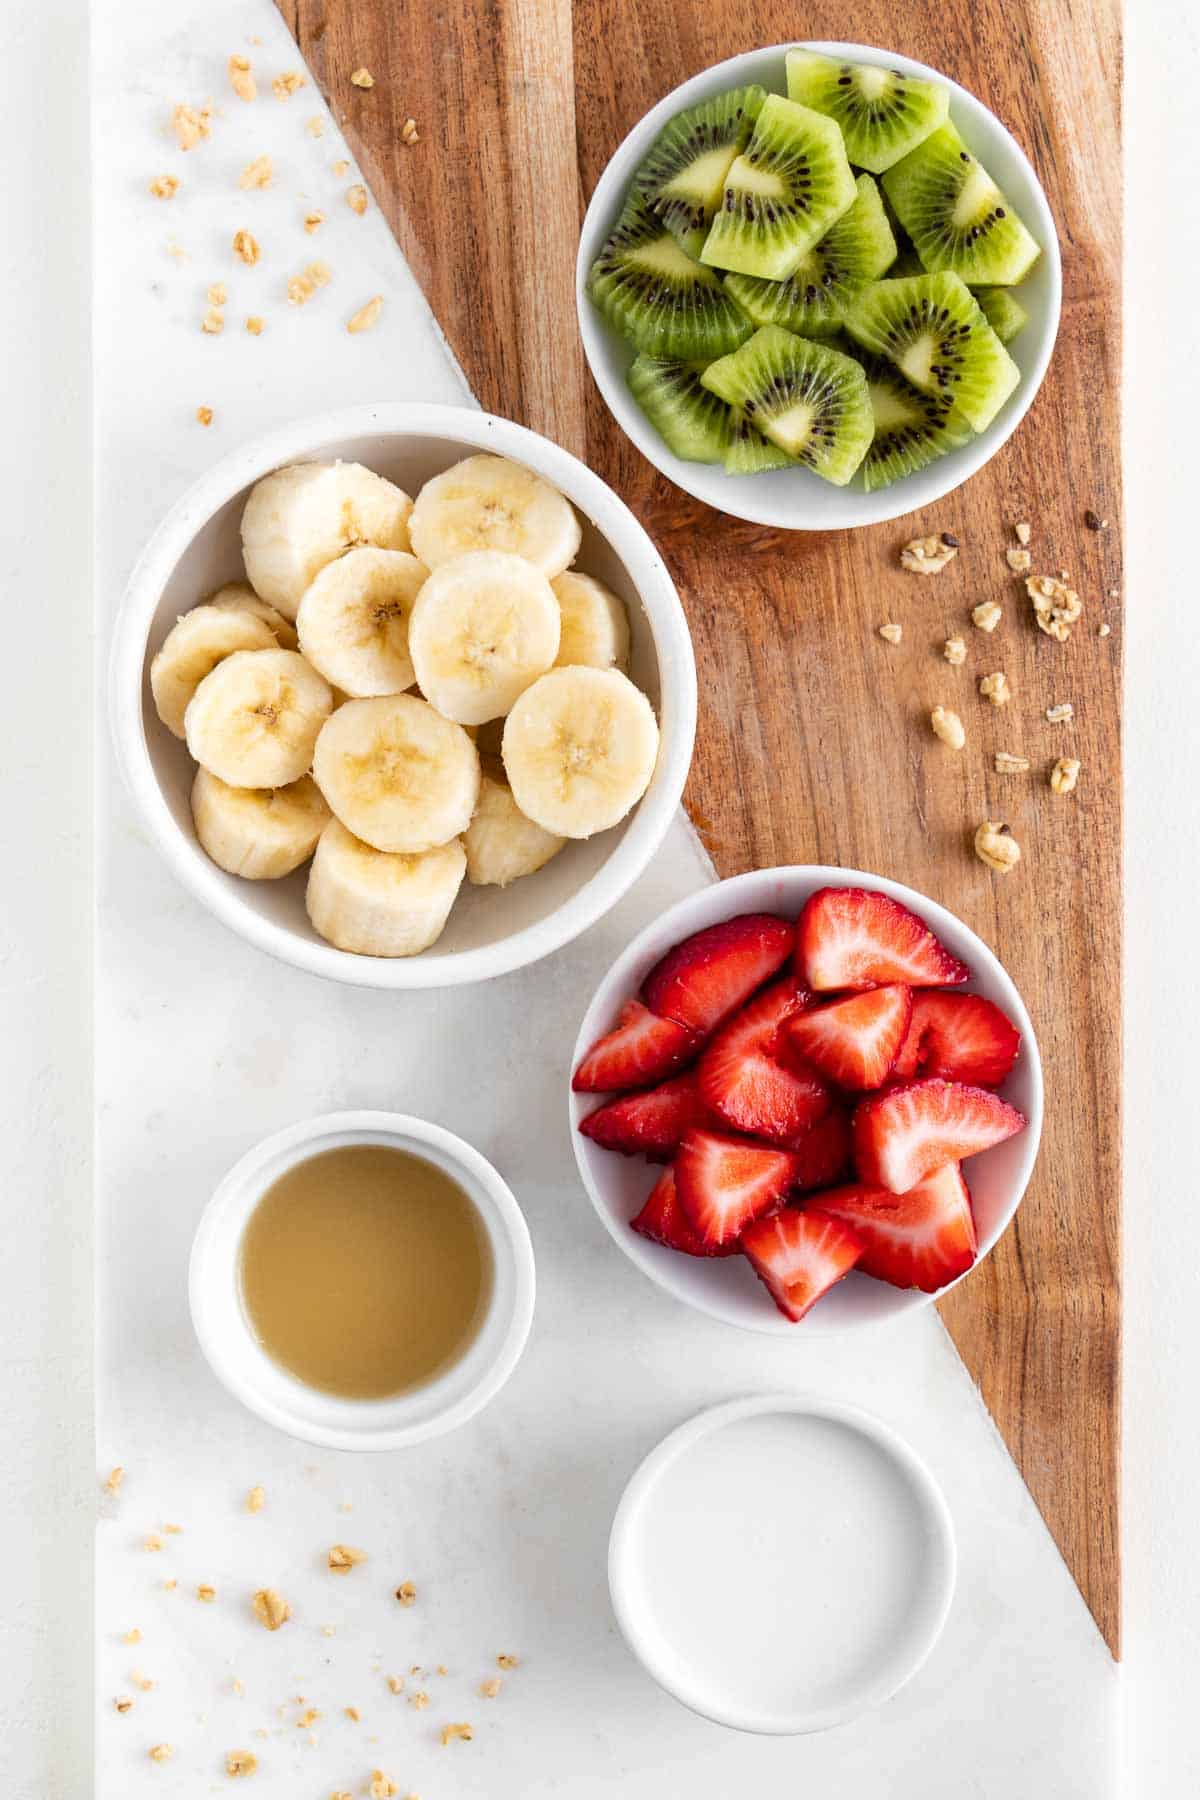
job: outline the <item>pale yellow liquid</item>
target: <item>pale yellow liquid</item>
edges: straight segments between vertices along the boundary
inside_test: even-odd
[[[323,1152],[291,1168],[268,1189],[248,1221],[239,1255],[242,1302],[255,1335],[265,1352],[304,1384],[349,1399],[374,1399],[403,1393],[430,1381],[464,1354],[479,1330],[492,1290],[492,1258],[482,1221],[465,1191],[439,1167],[407,1152],[380,1145],[355,1145]]]

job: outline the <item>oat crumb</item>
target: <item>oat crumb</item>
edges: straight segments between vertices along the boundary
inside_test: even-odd
[[[351,316],[347,323],[347,331],[352,334],[358,334],[372,329],[379,319],[383,305],[383,295],[375,295]]]
[[[1076,758],[1067,757],[1058,759],[1050,772],[1049,785],[1052,791],[1058,795],[1068,794],[1074,791],[1077,784],[1081,768],[1081,761]]]
[[[295,1723],[297,1729],[309,1730],[321,1718],[321,1712],[315,1707],[308,1707],[297,1719]]]
[[[273,179],[273,164],[270,154],[262,154],[251,161],[241,172],[238,182],[239,187],[244,190],[259,190],[269,188]]]
[[[1009,547],[1005,552],[1006,560],[1010,569],[1017,574],[1027,574],[1032,566],[1032,558],[1030,549]]]
[[[256,1772],[258,1765],[257,1758],[252,1752],[244,1750],[232,1750],[226,1754],[225,1770],[228,1777],[235,1778],[251,1775]]]
[[[254,235],[244,228],[238,230],[233,237],[232,244],[233,253],[244,265],[253,266],[260,260],[261,252],[260,246]]]
[[[497,1664],[501,1669],[508,1670],[515,1670],[519,1665],[519,1659],[515,1654],[507,1653],[501,1653],[496,1658]]]
[[[306,214],[303,222],[306,233],[311,235],[317,231],[324,221],[325,215],[319,209],[313,209]]]
[[[226,284],[219,282],[209,285],[206,297],[210,305],[215,308],[225,307],[228,298]]]
[[[330,1571],[342,1574],[347,1573],[352,1568],[368,1560],[367,1553],[359,1548],[343,1544],[336,1544],[328,1551],[327,1562]]]
[[[265,327],[265,320],[260,315],[251,315],[245,319],[245,328],[248,333],[255,336],[261,335]]]
[[[479,1689],[480,1695],[485,1698],[494,1699],[499,1695],[502,1685],[501,1679],[495,1675],[482,1681]]]
[[[1033,606],[1038,627],[1057,641],[1064,643],[1069,640],[1071,627],[1081,617],[1083,605],[1079,595],[1066,584],[1068,579],[1064,572],[1059,579],[1043,576],[1026,578],[1026,588]]]
[[[313,115],[306,122],[306,130],[315,140],[323,136],[325,127],[323,118],[319,115]]]
[[[357,1707],[351,1705],[345,1707],[344,1711],[347,1718],[354,1722],[360,1722],[361,1715]]]
[[[211,136],[212,107],[209,102],[197,109],[185,104],[176,105],[173,113],[172,124],[180,150],[187,151]]]
[[[994,767],[996,773],[1004,774],[1025,773],[1030,767],[1029,760],[1024,756],[1004,751],[996,751],[994,755]]]
[[[395,1592],[395,1598],[401,1606],[408,1607],[414,1605],[417,1595],[417,1591],[412,1581],[406,1580],[399,1585]]]
[[[142,1548],[148,1552],[161,1552],[164,1548],[163,1538],[158,1533],[149,1533],[143,1540]]]
[[[387,1678],[387,1684],[390,1691],[395,1695],[401,1694],[404,1690],[405,1683],[403,1678],[396,1675],[389,1675]]]
[[[133,1699],[128,1696],[121,1696],[114,1699],[113,1704],[116,1712],[123,1715],[132,1710],[134,1703]]]
[[[291,1607],[275,1589],[265,1588],[256,1591],[252,1597],[252,1606],[255,1616],[264,1627],[272,1631],[279,1629],[291,1616]]]
[[[265,1488],[260,1484],[256,1484],[249,1489],[246,1498],[246,1510],[252,1514],[256,1514],[262,1511],[265,1504]],[[251,321],[247,319],[247,329],[251,328]],[[257,322],[261,329],[261,321]]]
[[[1099,626],[1097,635],[1101,638],[1107,638],[1111,633],[1111,627],[1106,621]]]
[[[945,640],[942,653],[945,660],[953,666],[960,666],[965,662],[967,654],[966,644],[963,638],[958,635]]]
[[[120,1494],[124,1481],[126,1472],[124,1466],[118,1465],[111,1469],[103,1484],[104,1491],[115,1498]]]
[[[210,1584],[202,1583],[197,1585],[196,1594],[197,1599],[204,1603],[213,1603],[216,1598],[216,1588]]]
[[[469,1723],[463,1722],[445,1724],[441,1729],[440,1737],[442,1745],[446,1746],[453,1741],[471,1742],[473,1738],[473,1728]]]
[[[155,1680],[144,1675],[141,1671],[136,1670],[131,1673],[129,1678],[133,1685],[137,1687],[141,1692],[151,1692],[155,1686]]]
[[[244,102],[251,102],[257,97],[257,87],[252,71],[250,59],[240,54],[235,54],[228,57],[227,72],[230,85],[236,96]]]
[[[1013,530],[1019,544],[1023,547],[1028,546],[1031,540],[1031,526],[1026,520],[1016,522],[1013,526]]]
[[[174,1523],[165,1523],[162,1529],[166,1535],[183,1535],[183,1527]]]
[[[291,69],[282,73],[272,80],[272,91],[277,99],[285,100],[307,85],[306,77],[299,70]]]
[[[197,410],[201,423],[206,425],[212,423],[212,409],[203,407]],[[165,1579],[162,1583],[163,1590],[174,1591],[178,1585],[175,1577]],[[202,417],[205,413],[208,417]]]
[[[373,1773],[370,1783],[366,1791],[371,1800],[391,1800],[399,1794],[399,1789],[383,1771],[376,1769]]]
[[[1119,589],[1116,587],[1110,587],[1107,591],[1107,597],[1111,600],[1115,600],[1119,598]]]
[[[941,571],[956,555],[959,547],[957,538],[948,532],[915,539],[904,545],[900,551],[900,560],[902,567],[909,571],[924,574],[934,574]]]
[[[975,854],[996,873],[1009,873],[1021,858],[1020,848],[1006,824],[995,821],[984,821],[977,829],[974,839]]]
[[[979,684],[979,694],[993,705],[999,707],[1008,704],[1013,696],[1006,676],[1001,670],[981,678]]]
[[[321,1626],[321,1634],[327,1638],[333,1638],[336,1634],[336,1627],[331,1624],[325,1624]]]
[[[218,335],[223,332],[225,323],[223,314],[216,306],[210,306],[203,315],[200,326],[202,333],[210,335]]]
[[[148,1752],[150,1759],[162,1764],[174,1756],[174,1747],[167,1743],[160,1743],[151,1747]]]
[[[449,1673],[448,1667],[443,1664],[438,1664],[436,1667],[435,1672],[438,1676],[443,1677],[447,1676]]]
[[[237,1677],[232,1677],[231,1686],[232,1691],[236,1696],[241,1697],[245,1695],[245,1686],[241,1679]]]
[[[901,643],[903,632],[900,624],[888,621],[880,625],[878,629],[878,634],[883,640],[892,645]]]
[[[400,134],[402,142],[407,146],[412,147],[420,141],[418,129],[414,119],[408,116],[402,125]]]
[[[416,1690],[409,1698],[409,1702],[416,1710],[423,1710],[429,1706],[429,1696],[424,1690]]]
[[[331,165],[332,173],[339,179],[343,177],[349,170],[350,166],[349,162],[343,159],[339,159]]]
[[[122,1642],[128,1645],[134,1645],[142,1641],[142,1631],[135,1627],[123,1634]]]
[[[360,89],[370,89],[375,85],[374,78],[365,66],[361,66],[351,73],[350,80],[351,84]]]
[[[962,721],[956,712],[939,705],[933,709],[930,718],[930,724],[935,735],[953,750],[961,750],[965,744],[966,736]]]
[[[1045,717],[1047,721],[1053,724],[1071,722],[1074,717],[1074,708],[1072,703],[1067,702],[1054,705],[1046,709]]]
[[[148,191],[154,197],[161,200],[172,199],[177,192],[180,184],[178,178],[170,174],[165,174],[154,178],[149,184]]]
[[[1002,608],[994,600],[978,604],[972,611],[972,620],[976,627],[989,634],[995,631],[1003,616]]]

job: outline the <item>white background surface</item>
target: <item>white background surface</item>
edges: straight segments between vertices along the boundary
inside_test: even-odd
[[[91,1783],[88,1572],[95,1501],[89,1386],[89,701],[86,72],[82,8],[73,0],[4,1],[7,253],[0,285],[7,382],[2,539],[13,673],[0,746],[10,843],[2,913],[8,1291],[3,1319],[5,1455],[0,1470],[0,1512],[10,1553],[0,1640],[0,1709],[6,1789],[19,1796],[85,1795]],[[1200,1788],[1200,1750],[1189,1724],[1200,1669],[1193,1522],[1200,1497],[1200,1455],[1188,1393],[1200,1343],[1195,1296],[1197,1260],[1187,1223],[1200,1138],[1190,1079],[1193,1037],[1198,642],[1194,620],[1191,477],[1182,428],[1199,398],[1194,356],[1164,335],[1172,298],[1200,273],[1200,230],[1189,186],[1200,134],[1192,105],[1200,51],[1189,7],[1139,5],[1130,23],[1130,296],[1128,320],[1129,759],[1127,1657],[1123,1680],[1131,1777],[1124,1791],[1180,1800]],[[695,1402],[740,1389],[750,1373],[724,1353],[703,1383],[684,1370],[700,1348],[628,1277],[619,1289],[637,1358],[663,1358],[612,1436],[607,1345],[572,1398],[572,1480],[534,1491],[560,1520],[600,1522],[638,1451]],[[637,1711],[661,1760],[707,1772],[712,1752],[606,1641],[579,1642],[571,1622],[603,1601],[599,1589],[518,1529],[519,1572],[546,1578],[564,1638],[555,1646],[571,1700],[558,1753],[585,1745],[596,1775],[629,1791],[627,1730]],[[154,1260],[186,1241],[185,1212],[241,1140],[232,1116],[178,1145],[149,1108],[138,1192],[131,1199],[125,1255],[148,1235],[155,1250],[121,1332],[149,1332],[167,1367],[190,1354]],[[196,915],[141,851],[156,910],[129,946],[153,996],[171,995],[181,940],[173,914],[187,910],[188,956],[249,976],[252,954]],[[305,1475],[301,1453],[287,1482],[298,1541],[315,1546],[331,1535],[385,1544],[399,1514],[416,1531],[393,1549],[439,1567],[419,1539],[421,1508],[375,1510],[366,1498],[330,1533],[340,1489]],[[156,372],[146,363],[131,375],[127,472],[120,498],[132,544],[186,470],[169,465],[174,433],[136,427]],[[211,1048],[254,1042],[260,1069],[310,1016],[307,985],[266,1020],[211,1019]],[[465,1658],[465,1623],[524,1634],[526,1618],[479,1618],[480,1594],[447,1581],[439,1623],[458,1643],[423,1645],[413,1656]],[[529,1199],[541,1253],[583,1281],[574,1226],[552,1185]],[[189,1563],[205,1526],[147,1444],[139,1461],[140,1509],[186,1516]],[[194,1437],[203,1461],[241,1479],[230,1455],[241,1421],[208,1391]],[[872,1781],[839,1738],[840,1793],[874,1793],[880,1768],[898,1769],[893,1721],[883,1714]],[[329,1083],[310,1045],[282,1113],[255,1107],[255,1134],[312,1103]],[[933,1793],[948,1738],[944,1702],[912,1689],[924,1712],[923,1792]],[[891,1368],[878,1375],[876,1403],[940,1466],[943,1446],[907,1414]],[[537,1329],[567,1328],[592,1297],[589,1285],[552,1292]],[[506,1727],[512,1738],[542,1731],[536,1661]],[[591,939],[573,977],[585,980],[636,921],[617,915]],[[978,1794],[1038,1791],[1033,1768],[976,1769]],[[362,1097],[395,1089],[391,1033],[381,1031]],[[622,1731],[598,1744],[590,1701],[611,1676]],[[939,1348],[924,1371],[924,1391],[963,1412]],[[205,1083],[219,1072],[198,1041],[192,1106],[208,1120]],[[153,97],[156,73],[133,50],[127,63],[132,95]],[[983,1628],[974,1642],[943,1645],[966,1667],[997,1639]],[[512,1389],[517,1425],[541,1419],[536,1391]],[[456,1761],[453,1792],[466,1795],[487,1765]],[[475,1550],[499,1552],[499,1523],[485,1520]],[[952,1507],[990,1499],[946,1481]],[[1097,1792],[1080,1764],[1077,1785],[1053,1784],[1054,1794]],[[497,1127],[489,1147],[500,1162],[518,1146]],[[738,1781],[753,1782],[756,1748],[743,1745]],[[558,1103],[540,1096],[547,1132],[557,1130]],[[1006,1696],[993,1685],[977,1702],[992,1714]],[[172,1793],[208,1792],[212,1779],[189,1787],[168,1773]],[[227,1518],[208,1519],[217,1544],[234,1534]],[[181,1100],[159,1065],[143,1075]],[[107,1079],[144,1080],[136,1060]],[[1061,1691],[1058,1720],[1067,1729],[1071,1699]],[[278,1486],[289,1459],[273,1447]],[[854,1389],[854,1369],[827,1371]],[[529,1488],[512,1491],[517,1521]]]

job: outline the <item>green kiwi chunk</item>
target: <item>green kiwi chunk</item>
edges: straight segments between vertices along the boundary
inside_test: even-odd
[[[859,345],[888,359],[920,392],[948,398],[953,408],[978,432],[984,429],[1019,382],[1019,371],[962,280],[951,272],[877,281],[863,290],[846,312],[845,326]]]
[[[882,276],[896,257],[896,244],[882,205],[879,189],[869,175],[858,178],[856,201],[802,259],[795,272],[784,283],[738,274],[727,275],[725,284],[728,291],[756,325],[778,324],[803,336],[826,337],[839,327],[844,306],[867,282]]]
[[[796,465],[796,459],[765,438],[749,421],[740,409],[730,409],[731,425],[731,440],[724,453],[724,465],[726,473],[732,475],[754,474]]]
[[[719,277],[686,256],[667,228],[636,191],[630,195],[619,222],[591,268],[588,285],[591,298],[606,319],[641,352],[653,356],[704,363],[731,351],[748,338],[753,327],[725,290]]]
[[[972,433],[946,396],[922,393],[882,358],[869,357],[863,361],[874,422],[874,436],[859,471],[864,486],[868,492],[883,488],[968,442]]]
[[[1040,248],[992,177],[972,154],[952,123],[946,122],[884,175],[883,187],[928,272],[952,270],[970,285],[1015,285],[1025,278],[1040,254]]]
[[[1002,343],[1006,344],[1016,337],[1028,322],[1028,312],[1007,287],[983,287],[971,289],[981,309]]]
[[[626,377],[633,396],[673,453],[685,460],[712,463],[722,463],[733,434],[730,409],[702,385],[697,371],[686,363],[641,354],[632,364]]]
[[[835,120],[840,125],[850,163],[874,173],[881,173],[914,148],[948,118],[948,89],[883,65],[845,62],[799,47],[788,52],[786,59],[788,97]]]
[[[793,273],[805,254],[855,201],[857,191],[838,127],[826,117],[773,94],[762,105],[747,147],[730,165],[721,200],[703,249],[702,262],[718,268],[781,282]]]
[[[721,200],[726,175],[736,155],[746,146],[766,94],[760,86],[745,86],[706,100],[676,115],[658,136],[634,179],[649,205],[688,255],[699,259],[712,218]]]
[[[870,444],[874,429],[865,374],[857,361],[824,344],[797,336],[777,326],[765,326],[736,352],[708,366],[701,378],[704,386],[741,412],[757,430],[792,457],[837,486],[847,484]]]

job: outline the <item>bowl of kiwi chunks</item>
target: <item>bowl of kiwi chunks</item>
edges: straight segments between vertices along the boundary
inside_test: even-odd
[[[961,485],[1000,448],[1027,412],[1051,359],[1061,304],[1060,248],[1046,197],[1025,154],[999,120],[961,86],[920,63],[865,45],[814,43],[776,46],[731,58],[676,88],[635,126],[607,164],[585,214],[577,266],[577,301],[584,348],[594,377],[616,421],[652,464],[684,490],[727,514],[785,529],[824,530],[878,523],[924,507]]]

